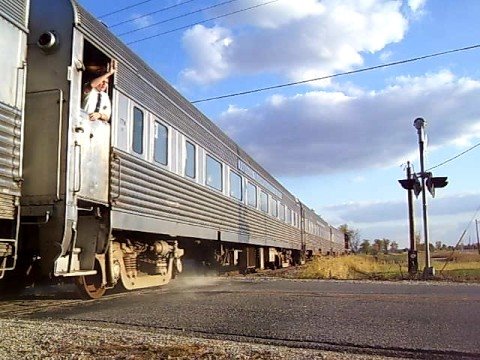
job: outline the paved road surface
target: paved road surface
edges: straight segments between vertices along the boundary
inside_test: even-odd
[[[178,278],[175,282],[163,288],[107,297],[97,301],[71,303],[68,307],[47,310],[30,316],[35,317],[99,322],[192,332],[197,335],[325,349],[385,354],[410,355],[415,354],[427,358],[444,355],[448,357],[480,357],[480,285],[445,284],[308,281],[264,278]]]

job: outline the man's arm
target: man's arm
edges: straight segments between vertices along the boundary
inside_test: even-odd
[[[101,84],[104,80],[105,81],[112,75],[116,72],[117,68],[117,62],[114,60],[112,60],[110,70],[106,73],[92,80],[90,83],[91,88],[94,88]]]

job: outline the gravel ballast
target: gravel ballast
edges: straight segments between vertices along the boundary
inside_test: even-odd
[[[8,320],[0,318],[0,360],[33,359],[79,359],[83,360],[92,359],[281,359],[289,360],[302,359],[340,359],[375,360],[385,358],[378,356],[342,353],[326,351],[230,341],[208,339],[137,329],[132,330],[121,327],[94,326],[85,324],[75,324],[58,321],[37,321],[18,319]]]

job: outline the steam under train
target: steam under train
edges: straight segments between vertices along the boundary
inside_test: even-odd
[[[120,41],[102,24],[73,0],[12,0],[0,2],[0,271],[0,283],[5,291],[39,280],[74,281],[85,298],[99,298],[108,289],[118,284],[129,290],[165,284],[182,270],[182,260],[219,268],[233,266],[246,271],[253,268],[280,267],[303,261],[306,256],[318,253],[342,253],[345,249],[344,234],[330,225],[299,201],[216,126]],[[107,68],[114,59],[118,64],[118,71],[110,79],[109,94],[112,101],[112,117],[110,123],[90,120],[81,107],[82,86],[87,78],[86,66],[94,64]]]

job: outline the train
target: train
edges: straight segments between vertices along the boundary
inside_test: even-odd
[[[2,71],[0,87],[0,280],[2,291],[11,291],[42,282],[74,282],[83,298],[94,299],[115,287],[131,290],[166,284],[182,272],[184,265],[221,269],[235,268],[244,271],[297,264],[314,255],[344,253],[348,247],[344,233],[328,223],[286,189],[270,174],[100,22],[73,0],[11,0],[0,2],[0,67]],[[108,93],[112,103],[111,121],[91,121],[81,105],[84,85],[91,65],[107,69],[114,61],[118,70],[109,79]]]

